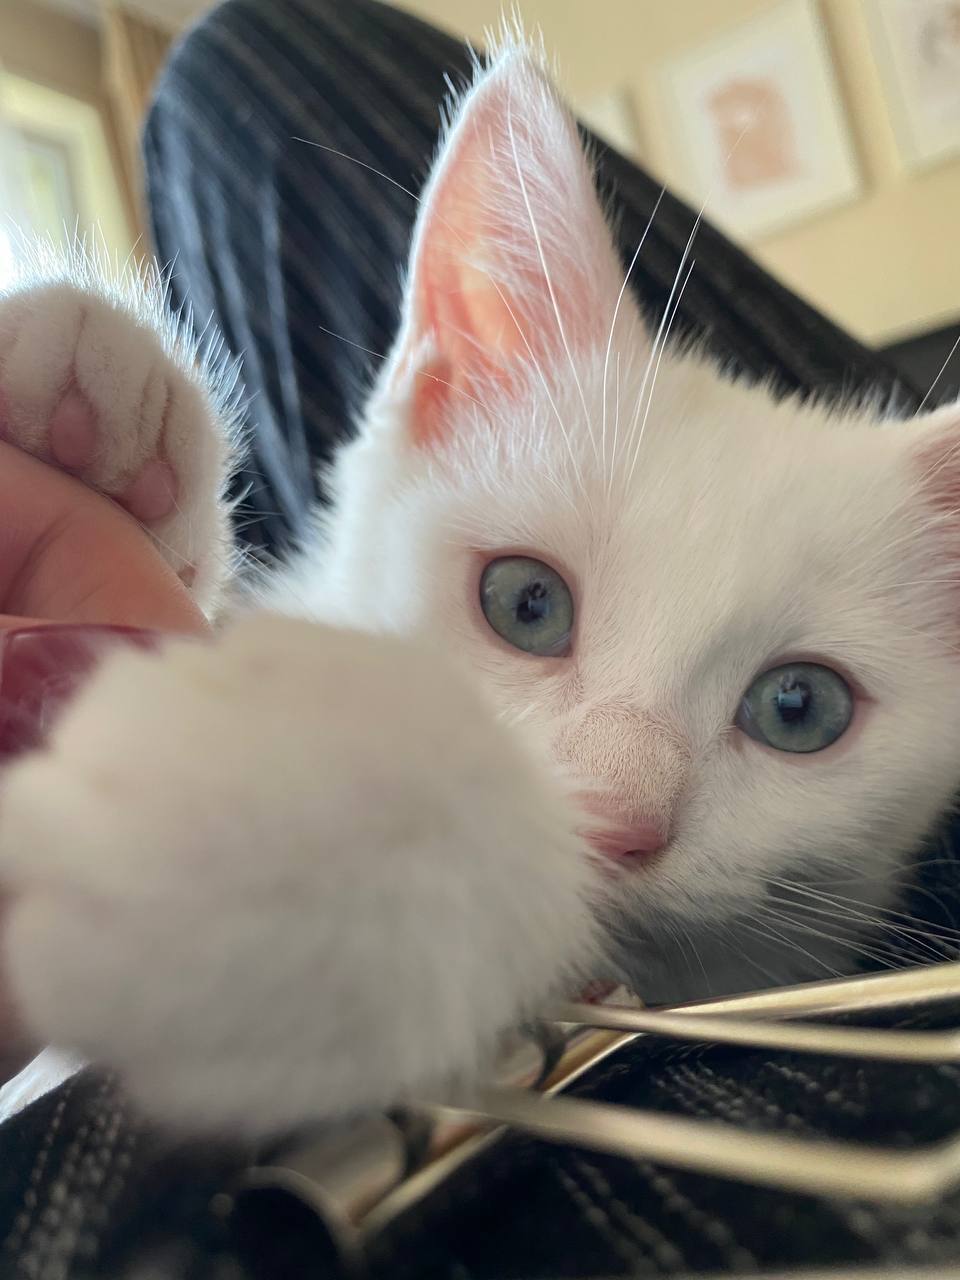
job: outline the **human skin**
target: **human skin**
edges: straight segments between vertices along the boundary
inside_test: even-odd
[[[72,477],[0,440],[0,738],[3,734],[4,709],[19,695],[10,686],[24,678],[4,666],[4,645],[14,631],[41,626],[122,627],[174,633],[203,635],[209,625],[174,572],[169,568],[139,524],[120,507]],[[4,900],[0,891],[0,1080],[8,1077],[26,1060],[34,1047],[26,1044],[4,982],[2,960]]]

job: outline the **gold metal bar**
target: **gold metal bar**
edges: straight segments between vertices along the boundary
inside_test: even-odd
[[[868,974],[852,978],[834,979],[673,1006],[672,1011],[687,1014],[727,1014],[772,1019],[827,1014],[880,1012],[917,1004],[931,1004],[952,999],[960,999],[960,962],[919,966],[890,973]]]
[[[501,1126],[491,1129],[482,1123],[470,1122],[465,1125],[463,1113],[451,1112],[457,1127],[464,1136],[459,1143],[446,1146],[431,1160],[405,1180],[363,1217],[359,1225],[363,1239],[372,1238],[438,1187],[458,1169],[508,1135],[508,1126]],[[636,1037],[632,1035],[615,1035],[608,1032],[596,1031],[575,1037],[562,1063],[541,1085],[541,1091],[548,1096],[566,1087]],[[438,1108],[430,1107],[425,1111],[439,1122],[436,1126],[438,1136],[452,1127],[449,1116],[442,1116]]]
[[[567,1037],[567,1050],[546,1079],[535,1080],[542,1055],[532,1043],[509,1056],[497,1084],[476,1094],[465,1105],[426,1106],[422,1112],[435,1122],[431,1155],[424,1166],[404,1176],[391,1135],[381,1132],[369,1148],[335,1155],[330,1149],[291,1154],[282,1168],[252,1170],[246,1190],[285,1191],[312,1205],[326,1223],[340,1256],[358,1258],[369,1240],[463,1165],[515,1128],[551,1140],[781,1189],[902,1203],[918,1203],[960,1182],[960,1137],[908,1152],[780,1135],[745,1132],[728,1125],[555,1096],[585,1072],[641,1035],[655,1034],[678,1039],[837,1055],[858,1059],[942,1063],[960,1060],[960,1031],[892,1031],[818,1025],[789,1021],[839,1013],[868,1013],[960,999],[960,962],[763,991],[658,1010],[624,1004],[564,1004],[549,1011]],[[864,1269],[863,1280],[907,1280],[906,1274]],[[960,1280],[960,1268],[934,1271],[929,1280]]]
[[[760,1021],[702,1014],[664,1012],[602,1006],[568,1004],[553,1010],[553,1015],[561,1022],[610,1030],[655,1035],[676,1039],[807,1053],[816,1053],[868,1060],[932,1063],[960,1062],[960,1031],[907,1031],[786,1023],[773,1024]]]
[[[462,1115],[478,1122],[509,1126],[543,1139],[641,1160],[657,1161],[695,1172],[816,1195],[831,1195],[907,1204],[920,1203],[960,1182],[960,1139],[953,1139],[909,1153],[848,1143],[746,1132],[728,1125],[598,1103],[518,1092],[482,1089],[461,1106],[445,1105],[435,1109],[443,1116]]]
[[[238,1180],[221,1208],[224,1214],[246,1215],[247,1219],[269,1222],[270,1211],[280,1198],[296,1202],[310,1210],[321,1229],[316,1238],[324,1240],[323,1258],[336,1259],[346,1268],[358,1266],[361,1252],[355,1223],[402,1181],[405,1171],[405,1150],[402,1132],[384,1115],[376,1114],[350,1125],[314,1136],[310,1142],[274,1158],[270,1164],[250,1166]]]

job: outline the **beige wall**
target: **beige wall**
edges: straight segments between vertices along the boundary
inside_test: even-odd
[[[127,238],[131,237],[139,221],[132,197],[123,175],[122,155],[109,103],[104,86],[99,35],[95,26],[29,0],[0,0],[0,64],[8,72],[88,103],[96,109],[103,120],[113,177],[122,198]]]
[[[876,342],[960,319],[960,248],[956,248],[956,230],[960,220],[960,162],[948,162],[924,172],[906,173],[900,160],[870,51],[862,0],[821,0],[863,177],[864,194],[853,204],[813,217],[787,231],[750,245],[751,251],[784,281],[864,339]],[[574,100],[584,100],[621,84],[630,90],[639,115],[645,164],[663,177],[669,174],[669,161],[657,149],[657,118],[652,71],[660,60],[769,7],[770,0],[524,0],[520,6],[528,24],[542,26],[550,52],[558,57],[565,87]],[[480,39],[485,26],[498,23],[502,0],[404,0],[404,7],[456,32]]]
[[[94,104],[102,104],[103,98],[99,41],[95,27],[27,0],[0,0],[0,60],[9,71]]]

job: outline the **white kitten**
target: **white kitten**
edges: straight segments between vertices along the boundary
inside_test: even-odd
[[[320,539],[263,595],[266,608],[313,622],[258,616],[228,625],[218,644],[113,659],[65,716],[48,750],[8,773],[0,834],[0,869],[21,892],[8,949],[20,1002],[38,1033],[119,1064],[144,1102],[171,1119],[260,1129],[395,1099],[474,1067],[502,1029],[580,973],[626,974],[647,998],[669,998],[823,974],[851,964],[863,929],[892,900],[911,850],[950,802],[960,767],[959,603],[950,581],[960,544],[957,410],[880,431],[877,414],[787,404],[721,379],[708,363],[671,354],[647,333],[627,290],[574,128],[533,59],[508,48],[463,99],[423,199],[398,342],[335,476],[339,502]],[[109,455],[114,385],[85,384]],[[200,489],[183,516],[215,527],[209,478]],[[853,912],[822,906],[823,886],[855,900]],[[603,961],[595,954],[594,916],[605,922]],[[585,849],[602,851],[608,875],[596,875]],[[579,819],[563,796],[570,786],[583,793]]]

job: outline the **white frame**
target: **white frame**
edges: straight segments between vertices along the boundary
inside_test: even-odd
[[[908,168],[928,168],[960,153],[960,75],[958,75],[955,108],[952,118],[941,118],[919,99],[916,92],[917,71],[908,42],[904,40],[903,21],[908,12],[913,18],[932,9],[944,0],[864,0],[874,57],[885,89],[885,98],[902,158]]]
[[[736,237],[753,239],[776,232],[856,197],[862,188],[858,168],[819,13],[812,0],[782,0],[766,11],[662,64],[657,84],[663,127],[669,132],[661,140],[662,166],[670,184],[678,187],[697,206],[704,202],[706,216]],[[730,156],[718,150],[716,133],[705,108],[697,112],[694,105],[739,70],[748,75],[784,76],[781,84],[800,166],[797,174],[765,188],[736,191],[727,183],[724,172]]]
[[[63,147],[68,156],[80,221],[77,230],[81,238],[94,233],[98,243],[111,256],[124,260],[133,248],[130,223],[123,200],[101,113],[95,106],[0,69],[0,123],[3,127],[8,155],[18,147],[20,131],[37,134]],[[75,229],[71,227],[64,230],[72,238]]]

